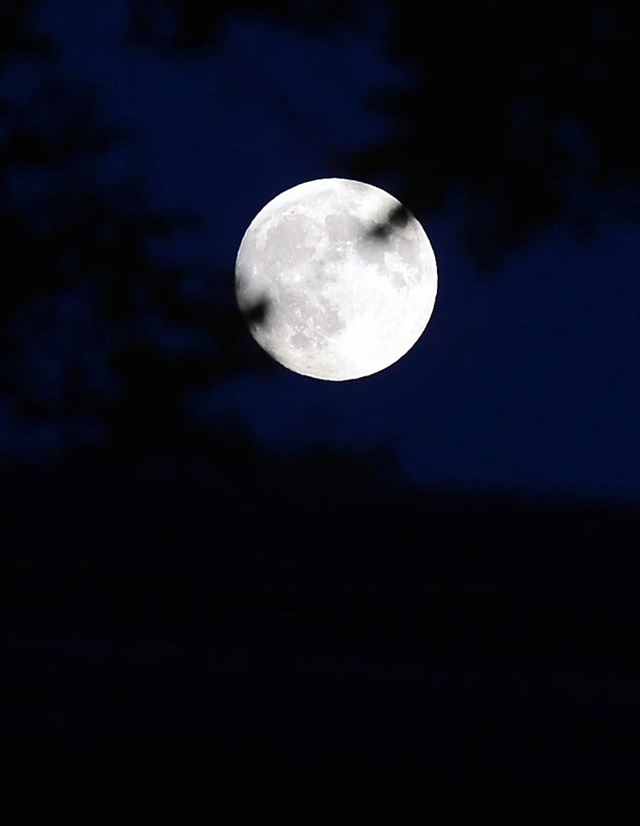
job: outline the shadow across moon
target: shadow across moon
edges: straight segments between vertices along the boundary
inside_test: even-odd
[[[402,204],[398,204],[391,209],[384,220],[375,224],[367,232],[368,237],[381,241],[388,240],[395,230],[406,226],[412,217],[412,213]]]
[[[268,320],[270,314],[272,302],[266,297],[263,297],[258,300],[249,304],[244,305],[241,309],[242,316],[246,324],[256,327],[264,325]]]

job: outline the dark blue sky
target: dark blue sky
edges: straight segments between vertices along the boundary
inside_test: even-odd
[[[497,273],[487,278],[464,251],[456,220],[461,204],[452,204],[434,219],[417,213],[432,241],[439,267],[439,293],[433,317],[417,347],[393,367],[368,379],[335,385],[301,377],[284,370],[234,380],[220,396],[202,400],[201,414],[209,417],[230,404],[262,440],[281,451],[316,441],[344,447],[391,445],[412,478],[427,485],[592,498],[639,498],[640,398],[636,368],[640,294],[637,266],[640,232],[627,226],[609,227],[590,241],[575,240],[559,229],[516,251],[507,251]],[[368,32],[322,37],[248,18],[235,18],[224,28],[218,46],[202,58],[164,58],[124,47],[121,8],[113,1],[51,0],[42,24],[55,33],[68,68],[97,89],[106,114],[138,134],[151,191],[158,205],[194,209],[206,222],[206,228],[189,246],[188,255],[213,264],[231,280],[235,255],[245,227],[264,204],[281,191],[303,181],[350,172],[334,163],[338,152],[366,147],[394,126],[366,105],[372,90],[411,82],[385,58],[376,22]],[[393,191],[393,180],[372,180],[376,184]]]

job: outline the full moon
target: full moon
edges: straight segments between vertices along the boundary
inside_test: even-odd
[[[236,259],[236,298],[253,338],[272,358],[291,371],[317,379],[339,381],[362,378],[387,368],[407,353],[421,336],[432,314],[437,288],[437,267],[432,247],[420,223],[397,199],[375,186],[353,180],[330,178],[305,182],[279,194],[256,215],[243,236]]]

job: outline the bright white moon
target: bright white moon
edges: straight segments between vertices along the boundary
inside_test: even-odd
[[[278,195],[257,214],[242,239],[236,260],[236,292],[238,304],[257,343],[279,363],[299,374],[325,380],[340,381],[363,377],[385,369],[404,355],[422,335],[432,313],[437,289],[437,267],[432,247],[420,223],[391,195],[372,185],[345,179],[329,178],[302,183]]]

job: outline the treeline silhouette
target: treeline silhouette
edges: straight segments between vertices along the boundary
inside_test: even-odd
[[[0,396],[3,419],[0,460],[8,465],[54,461],[100,463],[142,472],[244,477],[278,472],[275,465],[234,418],[220,413],[216,420],[199,412],[228,379],[259,369],[265,375],[274,364],[253,345],[235,303],[232,275],[195,260],[179,261],[166,250],[200,230],[199,217],[151,207],[144,175],[143,149],[118,126],[105,121],[96,92],[65,73],[44,34],[35,35],[39,2],[34,3],[2,6],[4,82],[0,99],[3,133],[0,154],[0,220],[3,230],[4,273],[0,287]],[[396,475],[389,457],[380,455],[345,458],[345,479],[354,463],[364,466],[362,486]],[[328,452],[324,463],[334,465],[340,458]],[[264,314],[267,308],[255,307],[251,318]],[[318,473],[323,462],[310,458]]]
[[[633,81],[640,69],[637,43],[640,36],[640,10],[632,0],[588,0],[584,2],[511,3],[506,0],[455,0],[449,3],[408,0],[370,4],[355,2],[299,2],[214,4],[173,0],[137,3],[132,30],[138,41],[169,53],[203,50],[216,43],[221,27],[232,12],[260,15],[324,35],[340,30],[361,30],[382,11],[387,21],[387,53],[410,77],[405,87],[377,92],[369,102],[393,124],[392,136],[336,162],[347,176],[393,181],[394,194],[410,207],[431,214],[453,204],[461,235],[479,270],[497,266],[509,251],[556,227],[583,235],[611,223],[636,222],[639,216],[639,174],[637,158],[640,135],[640,115],[633,105]]]

